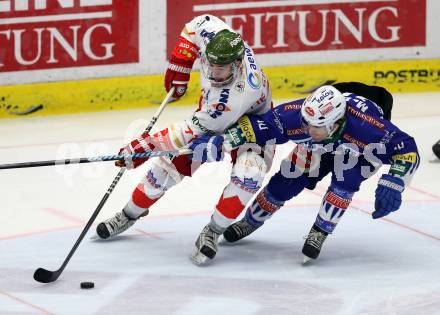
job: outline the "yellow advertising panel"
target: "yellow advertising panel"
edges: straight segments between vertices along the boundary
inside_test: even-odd
[[[127,109],[159,105],[165,95],[163,84],[163,75],[140,76],[74,81],[8,86],[0,87],[0,118],[11,118],[19,116],[33,116]],[[274,99],[286,99],[302,97],[324,84],[332,84],[338,82],[357,81],[372,85],[383,86],[392,93],[440,91],[440,59],[426,60],[388,61],[308,65],[273,67],[264,68],[272,89]],[[178,105],[197,104],[200,94],[199,73],[192,73],[189,89],[185,97],[174,104]]]

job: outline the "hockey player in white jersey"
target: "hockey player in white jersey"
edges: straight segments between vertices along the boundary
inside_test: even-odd
[[[173,85],[175,89],[173,96],[176,100],[185,94],[193,65],[197,57],[200,57],[202,93],[198,108],[191,117],[170,126],[154,134],[143,134],[120,150],[122,154],[129,154],[143,152],[150,150],[175,150],[185,146],[199,136],[206,134],[221,134],[246,113],[263,114],[271,108],[271,93],[268,82],[263,72],[256,62],[252,49],[226,24],[217,17],[210,15],[203,15],[195,18],[185,25],[173,50],[165,76],[165,88],[168,92]],[[194,263],[202,264],[213,258],[217,251],[217,238],[237,218],[253,195],[261,186],[264,176],[272,161],[274,147],[264,149],[265,154],[247,151],[240,154],[235,151],[231,153],[233,164],[231,178],[215,208],[210,221],[203,229],[196,242],[196,251],[191,257]],[[169,189],[180,182],[184,176],[191,176],[198,166],[192,163],[191,155],[170,158],[158,158],[153,161],[144,178],[133,192],[130,199],[122,211],[97,226],[97,233],[100,238],[105,239],[112,237],[126,230],[135,223],[137,219],[148,214],[149,210],[165,193]],[[127,160],[115,164],[120,167],[135,168],[147,160]]]

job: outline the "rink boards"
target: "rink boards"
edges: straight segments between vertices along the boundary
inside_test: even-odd
[[[6,86],[0,87],[0,118],[10,118],[26,115],[37,116],[126,109],[158,105],[165,95],[163,85],[163,75],[145,75],[114,78],[46,83]],[[393,92],[427,92],[440,90],[440,59],[414,60],[346,63],[286,66],[264,68],[272,89],[274,99],[286,99],[302,97],[320,85],[348,81],[359,81],[369,84],[382,86]],[[178,105],[185,105],[197,103],[200,94],[199,71],[192,74],[188,92],[184,98],[174,104]]]

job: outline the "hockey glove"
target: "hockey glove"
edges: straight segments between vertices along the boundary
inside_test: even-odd
[[[165,78],[164,85],[168,93],[172,86],[175,86],[175,90],[172,96],[175,100],[181,97],[185,94],[188,84],[190,77],[190,73],[195,60],[198,54],[198,47],[194,44],[181,36],[180,35],[178,42],[174,48],[172,52],[171,56],[167,70],[165,74]]]
[[[398,210],[401,204],[402,200],[402,193],[404,190],[404,184],[403,180],[397,177],[387,174],[383,174],[379,181],[378,186],[375,192],[375,210],[372,214],[373,219],[377,219],[387,215],[392,212]]]
[[[149,133],[144,133],[138,138],[132,141],[124,147],[119,150],[119,155],[124,155],[126,159],[116,161],[115,164],[118,167],[126,167],[127,169],[131,169],[136,168],[145,162],[150,158],[146,157],[147,158],[132,159],[131,155],[137,153],[142,153],[154,150],[154,145],[148,142],[149,137]]]
[[[190,149],[193,150],[193,156],[191,160],[201,162],[210,162],[219,161],[223,159],[223,151],[222,153],[224,138],[223,136],[218,136],[204,135],[192,141],[190,145]]]

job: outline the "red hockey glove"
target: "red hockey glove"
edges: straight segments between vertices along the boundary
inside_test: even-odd
[[[144,133],[138,138],[132,141],[124,147],[120,149],[119,154],[127,157],[123,160],[119,160],[114,163],[118,167],[126,167],[127,169],[131,169],[136,168],[148,160],[149,158],[132,159],[130,155],[137,153],[142,153],[154,150],[155,146],[149,141],[150,137],[148,133]]]
[[[180,36],[178,41],[172,52],[167,70],[165,74],[165,78],[164,85],[167,92],[171,89],[172,86],[175,86],[175,90],[173,94],[173,98],[177,99],[181,97],[185,94],[190,77],[190,73],[193,65],[198,54],[199,48],[194,44],[181,36]]]

